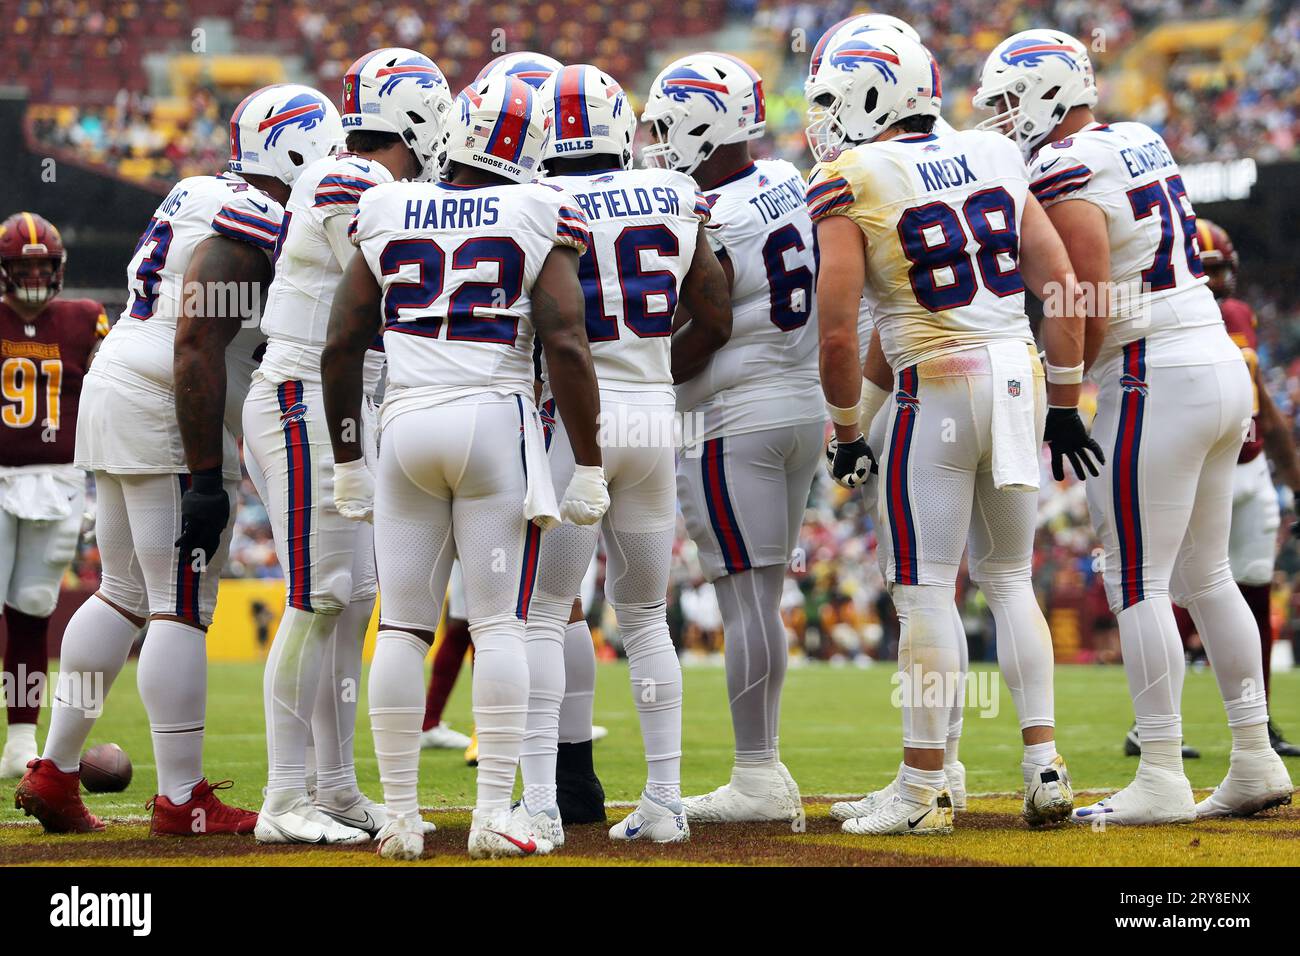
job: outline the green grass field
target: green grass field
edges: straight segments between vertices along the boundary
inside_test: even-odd
[[[809,800],[808,833],[794,834],[781,823],[761,829],[786,850],[774,860],[754,849],[703,858],[709,862],[865,862],[840,853],[844,847],[868,849],[869,862],[919,861],[1186,864],[1186,847],[1206,846],[1190,863],[1300,864],[1300,811],[1276,811],[1268,820],[1208,823],[1119,834],[1111,827],[1103,847],[1084,827],[1047,835],[1031,833],[1018,821],[1014,800],[993,798],[976,802],[951,841],[860,840],[841,835],[826,815],[826,802]],[[900,758],[900,716],[889,702],[891,665],[866,669],[811,666],[790,669],[782,718],[782,754],[806,797],[867,792],[889,781]],[[1068,760],[1077,791],[1115,789],[1130,781],[1137,762],[1122,755],[1122,740],[1132,713],[1122,669],[1110,667],[1062,667],[1056,681],[1059,750]],[[206,763],[210,779],[236,782],[223,798],[256,809],[266,769],[261,698],[261,665],[224,665],[211,667]],[[685,667],[684,791],[693,794],[724,783],[730,768],[731,734],[722,667],[701,665]],[[639,733],[625,666],[599,667],[594,718],[611,732],[596,748],[597,767],[610,801],[634,801],[645,778]],[[92,811],[106,818],[142,818],[155,783],[146,719],[129,670],[122,675],[91,742],[119,742],[134,759],[135,778],[126,793],[86,796]],[[1008,794],[1020,787],[1020,747],[1014,708],[1004,687],[994,715],[968,709],[961,753],[971,794]],[[1213,677],[1206,669],[1188,673],[1184,702],[1186,736],[1204,755],[1186,766],[1194,788],[1212,788],[1226,772],[1230,740]],[[473,802],[474,774],[457,752],[425,751],[421,763],[421,806],[432,811],[466,807]],[[0,810],[0,863],[36,862],[53,841],[87,841],[85,837],[49,838],[12,806],[9,781]],[[367,863],[376,858],[356,851],[290,850],[264,859],[247,841],[231,844],[218,862],[204,852],[205,862]],[[1274,678],[1275,720],[1300,734],[1300,671]],[[161,851],[138,823],[110,828],[109,833],[140,843],[130,862],[186,862],[182,849]],[[555,863],[607,862],[603,830],[584,828]],[[362,787],[381,798],[371,740],[363,717],[357,740],[357,765]],[[446,720],[468,733],[471,723],[468,671],[453,693]],[[97,853],[74,852],[77,863],[112,862],[114,841],[96,836]],[[670,852],[652,848],[634,853],[635,862],[672,862]],[[433,817],[452,833],[468,824],[464,812]],[[447,863],[463,860],[463,839],[446,845]],[[706,850],[711,830],[697,825],[692,836]],[[1047,847],[1059,847],[1063,857],[1043,860]]]

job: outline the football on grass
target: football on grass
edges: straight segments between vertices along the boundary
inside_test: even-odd
[[[87,791],[98,793],[107,792],[119,792],[126,789],[132,779],[132,765],[128,756],[122,748],[115,743],[104,743],[90,748],[83,754],[80,764],[80,780]]]

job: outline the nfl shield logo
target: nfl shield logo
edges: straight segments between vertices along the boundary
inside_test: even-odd
[[[1021,386],[1019,380],[1011,379],[1007,381],[1007,392],[1010,397],[1019,397],[1021,393]]]

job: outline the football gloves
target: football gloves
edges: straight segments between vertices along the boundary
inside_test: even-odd
[[[603,467],[577,465],[560,504],[560,515],[562,520],[577,525],[591,525],[599,521],[609,507],[610,501]]]
[[[364,459],[360,458],[349,462],[335,462],[333,470],[333,486],[335,507],[342,516],[352,520],[373,522],[373,514],[375,485],[373,476]]]
[[[220,545],[220,539],[230,518],[230,501],[224,487],[221,469],[217,467],[192,474],[190,486],[183,494],[181,501],[181,532],[175,543],[183,561],[191,561],[201,553],[204,569],[211,563]]]
[[[1081,481],[1086,480],[1085,470],[1095,478],[1099,475],[1098,466],[1105,463],[1105,456],[1100,446],[1090,436],[1078,413],[1077,408],[1049,407],[1047,414],[1044,441],[1051,449],[1053,477],[1058,481],[1064,481],[1064,457],[1069,459],[1077,478]]]
[[[833,437],[826,446],[826,458],[828,470],[834,480],[843,487],[852,489],[860,487],[867,481],[869,476],[878,470],[877,461],[864,436],[860,434],[856,439],[842,443]]]

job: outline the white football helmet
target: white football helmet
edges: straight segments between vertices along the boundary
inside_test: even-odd
[[[580,64],[564,66],[545,81],[538,94],[551,122],[551,137],[543,156],[543,162],[553,159],[599,155],[616,156],[623,170],[631,167],[636,119],[624,91],[612,77],[593,66]]]
[[[641,118],[653,126],[658,141],[642,150],[643,161],[646,166],[658,166],[690,174],[720,146],[758,138],[765,130],[765,101],[761,77],[743,60],[725,53],[707,52],[683,57],[668,65],[653,81]]]
[[[896,17],[886,14],[861,14],[848,17],[834,24],[825,31],[813,50],[810,60],[809,72],[806,82],[811,82],[818,70],[827,48],[849,37],[871,30],[893,30],[918,43],[922,42],[918,32],[906,22]]]
[[[422,166],[417,179],[424,181],[434,178],[444,125],[452,107],[452,100],[445,78],[433,61],[417,51],[403,48],[383,48],[364,55],[350,66],[344,76],[342,124],[344,131],[363,130],[397,134],[413,152]]]
[[[1095,78],[1086,48],[1079,40],[1060,31],[1038,29],[1018,33],[1002,41],[988,57],[983,68],[980,85],[973,98],[975,107],[996,112],[977,125],[976,129],[993,130],[1009,135],[1019,146],[1027,160],[1073,106],[1096,106],[1098,95]]]
[[[554,58],[544,54],[528,51],[503,54],[493,59],[481,69],[474,82],[476,84],[492,76],[502,74],[519,77],[535,89],[539,89],[546,79],[562,68],[562,64]]]
[[[230,156],[228,167],[234,173],[270,176],[291,186],[306,165],[331,154],[343,141],[343,132],[339,112],[332,102],[317,90],[297,84],[281,84],[262,88],[248,95],[235,110],[230,121]]]
[[[844,148],[873,140],[888,127],[911,116],[940,116],[941,84],[937,64],[926,48],[895,30],[876,30],[855,34],[827,48],[817,73],[804,89],[810,105],[806,132],[811,151],[819,162],[835,158]]]
[[[498,74],[465,88],[458,96],[445,128],[439,164],[442,177],[448,177],[450,164],[454,162],[482,169],[520,183],[532,182],[537,174],[550,134],[550,119],[542,106],[540,96],[528,82],[515,76]]]

